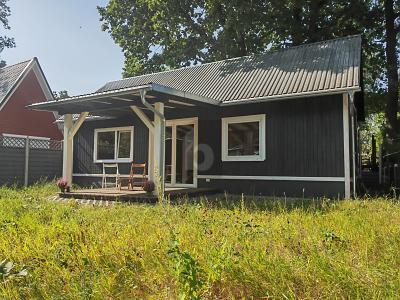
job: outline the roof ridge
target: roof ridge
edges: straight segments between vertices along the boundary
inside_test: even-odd
[[[133,78],[138,78],[158,74],[162,74],[176,71],[181,70],[190,69],[200,67],[207,65],[236,60],[258,57],[265,55],[270,55],[274,53],[278,53],[283,51],[287,51],[304,47],[312,46],[318,44],[324,44],[335,41],[349,39],[357,37],[361,37],[361,34],[356,34],[340,37],[334,38],[327,40],[314,42],[310,43],[306,43],[299,45],[291,46],[286,48],[276,49],[269,52],[260,53],[243,56],[239,57],[229,58],[212,62],[201,63],[201,64],[191,66],[181,67],[179,68],[152,73],[143,74],[120,79],[112,80],[107,82],[101,87],[97,90],[101,90],[105,85],[115,82],[120,82],[129,80]]]
[[[2,70],[8,68],[14,67],[21,64],[28,63],[38,58],[34,57],[30,59],[29,59],[16,63],[15,63],[11,65],[7,65],[3,67],[0,68],[0,70]]]

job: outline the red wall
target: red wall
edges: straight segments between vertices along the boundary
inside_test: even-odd
[[[3,133],[23,135],[46,137],[57,140],[62,140],[62,133],[54,122],[55,120],[53,113],[49,112],[35,111],[26,109],[26,105],[32,104],[32,103],[45,101],[46,99],[45,95],[33,70],[31,70],[0,112],[0,134]]]

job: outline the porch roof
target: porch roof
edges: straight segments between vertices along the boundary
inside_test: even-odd
[[[140,96],[140,91],[146,91],[146,98],[148,102],[161,102],[168,103],[168,105],[181,107],[184,106],[209,105],[219,105],[219,101],[208,98],[154,83],[150,83],[145,85],[118,89],[109,91],[98,92],[71,97],[63,99],[32,104],[26,107],[36,110],[55,111],[62,115],[65,114],[77,114],[84,111],[100,113],[127,107],[135,105],[136,106],[142,107]]]

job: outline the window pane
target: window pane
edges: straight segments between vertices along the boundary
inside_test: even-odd
[[[119,131],[118,134],[119,143],[118,146],[118,158],[130,158],[131,144],[131,131]]]
[[[193,184],[194,164],[193,158],[194,154],[194,125],[177,125],[176,128],[176,182],[186,184]]]
[[[167,126],[165,130],[165,182],[167,183],[171,183],[172,181],[172,128],[171,126]]]
[[[98,132],[97,149],[97,159],[101,160],[104,159],[114,159],[115,143],[115,132],[113,131],[111,132]]]
[[[228,156],[258,155],[259,155],[259,122],[246,122],[244,123],[234,123],[228,124]]]

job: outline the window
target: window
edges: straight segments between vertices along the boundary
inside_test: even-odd
[[[131,162],[133,159],[133,127],[119,127],[117,128],[95,129],[94,144],[94,158],[95,162]]]
[[[265,160],[265,114],[260,115],[254,115],[234,117],[224,118],[222,120],[222,161],[261,161]]]

